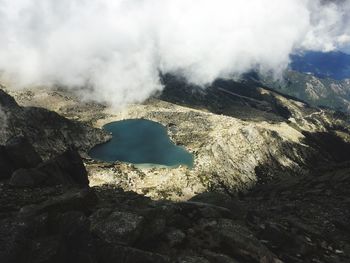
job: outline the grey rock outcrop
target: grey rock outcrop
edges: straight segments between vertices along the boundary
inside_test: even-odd
[[[22,137],[15,137],[7,141],[6,145],[0,145],[0,178],[4,179],[5,178],[9,178],[14,171],[20,168],[32,168],[37,166],[42,160],[33,147],[26,138]]]
[[[53,159],[40,163],[34,168],[28,168],[24,165],[17,167],[18,169],[13,172],[9,184],[15,187],[34,187],[45,186],[64,185],[71,186],[88,187],[89,183],[87,172],[79,155],[75,150],[68,150],[67,151]]]
[[[163,200],[156,201],[134,192],[129,192],[112,185],[89,187],[84,166],[77,152],[67,149],[74,138],[81,150],[97,137],[87,137],[89,133],[79,125],[39,108],[22,109],[8,96],[0,100],[10,118],[9,128],[3,135],[22,134],[28,135],[29,141],[45,160],[34,167],[8,167],[6,146],[0,148],[0,169],[7,171],[14,169],[11,179],[0,180],[0,262],[41,263],[45,262],[92,263],[198,262],[202,263],[237,262],[257,263],[350,262],[349,222],[350,166],[346,155],[349,150],[347,141],[349,137],[345,119],[334,117],[333,113],[310,108],[306,105],[258,88],[251,94],[236,95],[227,87],[220,86],[218,90],[211,90],[207,94],[216,96],[207,106],[208,100],[199,101],[210,110],[227,115],[222,116],[168,104],[159,111],[143,111],[147,106],[141,108],[142,114],[165,123],[172,123],[173,139],[184,144],[192,145],[203,168],[201,174],[191,174],[185,169],[178,169],[173,181],[167,181],[173,171],[164,169],[167,191],[178,194],[195,180],[208,188],[199,188],[202,194],[193,197],[193,191],[189,194],[191,201],[175,202]],[[118,179],[125,179],[123,186],[128,189],[126,182],[136,185],[142,180],[148,186],[147,191],[158,190],[160,180],[155,180],[155,187],[134,167],[124,164],[118,164],[123,170]],[[238,119],[240,112],[232,110],[230,102],[235,101],[249,112],[245,121]],[[245,191],[231,191],[237,180]],[[310,164],[315,164],[315,168],[302,173]],[[191,101],[190,92],[181,94]],[[114,165],[108,163],[108,168],[116,170]],[[268,115],[271,122],[262,121]],[[303,134],[309,127],[311,134]],[[222,91],[227,97],[219,98]]]
[[[6,152],[6,148],[4,146],[0,146],[0,179],[5,179],[10,177],[13,172],[14,172],[15,168],[8,156]]]
[[[10,183],[12,186],[19,187],[36,187],[42,185],[43,185],[47,178],[47,175],[39,170],[31,168],[32,169],[26,169],[20,168],[22,169],[15,170],[10,179]]]
[[[337,166],[329,167],[329,171],[306,176],[286,177],[254,187],[251,190],[234,197],[220,193],[204,193],[187,202],[155,201],[141,195],[108,185],[92,188],[71,184],[75,180],[84,184],[86,174],[79,156],[76,152],[70,151],[47,161],[34,168],[17,170],[14,174],[18,184],[27,185],[25,188],[11,186],[7,180],[0,182],[1,199],[0,205],[0,257],[3,263],[81,262],[100,263],[118,262],[125,263],[177,263],[181,262],[216,263],[236,263],[241,262],[258,263],[349,262],[350,249],[348,219],[350,215],[349,206],[350,190],[350,165],[346,163]],[[43,177],[44,170],[47,177],[55,177],[60,173],[71,180],[57,181],[58,185],[45,184],[37,185],[33,181]],[[65,186],[68,181],[70,187]],[[50,168],[42,170],[46,166]]]
[[[67,119],[54,112],[42,108],[32,107],[22,107],[17,104],[13,97],[12,97],[2,90],[0,85],[0,107],[6,114],[6,127],[0,130],[0,144],[5,144],[6,141],[14,137],[26,137],[43,159],[47,159],[63,152],[71,146],[82,151],[86,151],[98,143],[102,143],[109,139],[109,135],[99,129],[92,128],[91,126]]]
[[[13,165],[17,168],[31,168],[37,166],[40,162],[41,164],[42,160],[38,153],[36,152],[34,148],[27,139],[28,138],[22,137],[13,137],[7,141],[5,147],[7,155]]]
[[[10,185],[17,187],[35,187],[42,186],[65,185],[73,185],[83,187],[88,187],[89,182],[86,169],[78,152],[74,150],[70,149],[58,156],[50,160],[43,162],[40,156],[26,138],[22,137],[16,137],[18,138],[13,138],[5,145],[0,147],[0,179],[10,179],[9,181]]]

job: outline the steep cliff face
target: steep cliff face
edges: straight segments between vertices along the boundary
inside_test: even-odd
[[[98,129],[91,128],[90,126],[69,120],[56,113],[43,108],[31,107],[22,107],[17,104],[15,99],[0,89],[0,108],[4,117],[2,119],[2,127],[0,130],[0,143],[3,144],[9,139],[16,136],[24,136],[28,138],[43,158],[47,158],[51,156],[65,151],[67,147],[72,146],[82,151],[89,149],[98,142],[103,142],[108,139],[108,135]]]

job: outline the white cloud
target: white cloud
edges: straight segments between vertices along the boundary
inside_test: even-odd
[[[349,19],[350,4],[321,6],[320,2],[312,0],[139,0],[0,0],[0,69],[3,73],[3,77],[9,79],[18,86],[43,84],[49,86],[57,83],[80,91],[85,97],[119,106],[126,103],[142,101],[161,88],[158,75],[158,71],[180,73],[190,81],[199,84],[207,84],[219,77],[227,77],[236,76],[248,70],[256,68],[277,73],[284,69],[289,62],[289,55],[297,49],[330,50],[346,43],[350,34]]]

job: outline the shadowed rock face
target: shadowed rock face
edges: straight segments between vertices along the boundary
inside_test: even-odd
[[[14,171],[20,168],[32,168],[38,165],[42,160],[33,147],[26,138],[22,137],[16,137],[18,138],[13,138],[8,141],[5,146],[0,146],[0,178],[9,178]]]
[[[79,154],[75,151],[70,149],[53,159],[43,162],[39,155],[25,137],[16,137],[9,140],[5,146],[0,146],[0,179],[10,179],[10,185],[17,187],[37,187],[41,186],[66,185],[88,186],[89,182],[87,177],[87,173]]]
[[[42,162],[42,160],[38,153],[36,152],[34,148],[25,137],[14,137],[7,141],[5,148],[7,155],[15,167],[22,168],[31,168],[36,166],[37,165]]]
[[[193,108],[204,109],[216,114],[221,114],[233,117],[255,121],[265,119],[274,122],[281,122],[286,120],[292,116],[291,111],[271,94],[263,93],[259,90],[260,86],[252,82],[248,83],[243,82],[237,82],[229,80],[216,80],[211,86],[204,88],[191,85],[184,80],[175,76],[169,75],[164,75],[162,81],[165,86],[164,90],[160,96],[160,99],[181,105],[189,106]]]
[[[97,143],[101,143],[107,140],[109,136],[101,130],[92,128],[90,126],[69,120],[61,116],[56,113],[42,108],[30,107],[20,107],[13,98],[0,89],[0,108],[6,113],[6,129],[0,129],[0,144],[3,144],[12,137],[25,136],[44,159],[65,151],[69,146],[73,146],[81,151],[88,150]]]
[[[10,177],[14,170],[14,168],[9,158],[6,153],[5,147],[4,146],[0,146],[0,177],[1,179],[5,179]]]
[[[346,223],[349,217],[350,179],[350,165],[344,164],[343,166],[333,167],[327,172],[301,177],[286,177],[279,180],[255,187],[238,197],[213,192],[199,195],[186,202],[153,201],[146,197],[111,186],[76,188],[71,186],[67,188],[60,185],[20,188],[11,186],[5,181],[0,181],[0,190],[2,194],[0,202],[0,256],[3,263],[16,262],[36,263],[43,262],[83,262],[100,263],[119,262],[123,263],[166,262],[207,262],[211,263],[224,262],[278,263],[283,262],[349,262],[350,248],[350,230]],[[74,172],[79,174],[78,158],[66,158],[78,155],[69,152],[47,162],[65,166],[65,176],[71,178]],[[50,176],[56,176],[56,170],[47,170]]]
[[[10,108],[15,109],[19,107],[14,98],[10,96],[2,89],[0,89],[0,104],[3,108],[10,109]],[[3,88],[2,85],[1,88]]]

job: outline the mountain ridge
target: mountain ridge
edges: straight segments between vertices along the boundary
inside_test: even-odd
[[[252,82],[244,84],[232,81],[220,81],[211,87],[204,89],[186,84],[175,78],[170,78],[163,92],[143,104],[132,105],[118,112],[109,107],[91,103],[83,103],[79,99],[63,90],[49,91],[39,90],[13,92],[14,96],[24,105],[39,105],[55,110],[69,118],[91,124],[98,128],[109,122],[126,119],[143,118],[159,122],[168,128],[168,132],[174,143],[182,146],[195,155],[195,166],[191,170],[181,167],[174,169],[141,169],[122,163],[109,164],[87,159],[85,160],[92,186],[107,183],[157,199],[187,200],[198,193],[211,189],[228,192],[234,194],[260,182],[270,181],[275,176],[306,174],[314,167],[331,162],[339,162],[338,156],[343,155],[336,149],[327,147],[319,142],[326,140],[346,150],[349,134],[349,122],[347,116],[333,111],[316,108],[302,102],[292,99]]]

